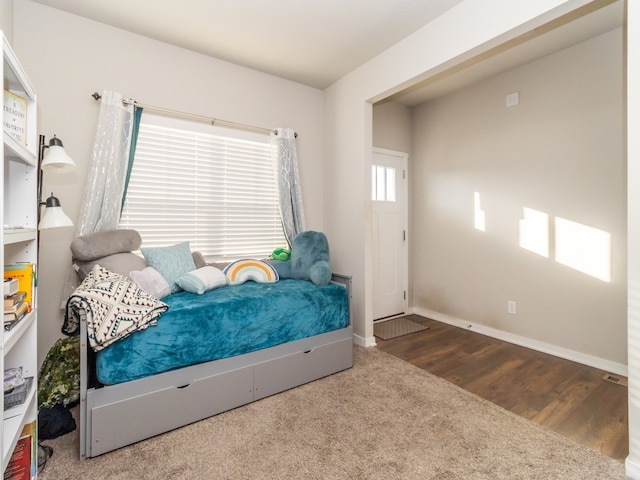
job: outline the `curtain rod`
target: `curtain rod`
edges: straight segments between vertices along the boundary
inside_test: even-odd
[[[206,123],[210,123],[213,126],[220,126],[239,129],[261,133],[277,135],[277,130],[260,127],[244,124],[218,119],[199,115],[172,110],[140,103],[132,99],[123,99],[123,103],[137,106],[143,109],[152,111],[175,117],[186,118]],[[95,92],[91,95],[96,101],[101,99],[103,97],[97,92]],[[295,132],[295,138],[299,135]]]

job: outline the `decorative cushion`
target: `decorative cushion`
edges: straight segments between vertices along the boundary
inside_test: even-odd
[[[129,229],[116,230],[97,232],[78,237],[73,240],[70,246],[73,259],[79,261],[89,261],[118,253],[135,251],[141,246],[142,242],[140,235],[137,231]]]
[[[101,350],[136,331],[145,329],[152,325],[157,324],[157,318],[169,309],[168,305],[147,293],[136,284],[128,277],[112,272],[96,264],[92,271],[78,287],[67,301],[66,312],[62,327],[62,333],[68,336],[78,335],[80,316],[73,313],[83,311],[86,315],[86,321],[89,343],[95,352]]]
[[[279,279],[278,272],[272,266],[265,262],[253,259],[240,259],[231,263],[224,269],[224,273],[228,279],[230,285],[236,285],[241,284],[249,280],[259,283],[276,283]]]
[[[141,248],[141,251],[147,261],[148,265],[156,269],[165,279],[169,285],[172,293],[180,291],[180,287],[176,282],[182,275],[196,269],[194,261],[190,251],[189,242],[185,241],[169,247]]]
[[[207,266],[207,262],[202,253],[198,251],[194,251],[193,253],[192,251],[192,258],[193,258],[196,269],[202,267]]]
[[[163,298],[171,293],[171,289],[165,278],[155,269],[152,267],[146,267],[143,269],[129,272],[129,275],[133,281],[145,291],[158,299],[162,299]]]
[[[177,280],[177,284],[183,289],[191,293],[201,294],[212,289],[227,285],[228,281],[224,273],[220,270],[212,266],[205,266],[187,273]]]
[[[330,259],[328,239],[324,233],[313,231],[306,231],[298,234],[292,242],[290,260],[283,261],[274,259],[268,261],[277,271],[280,277],[284,279],[288,278],[308,280],[317,285],[325,285],[329,284],[332,274],[330,263]]]
[[[94,265],[99,265],[113,272],[123,275],[128,275],[133,270],[141,270],[147,266],[146,260],[139,255],[129,252],[118,253],[101,257],[87,261],[76,261],[73,265],[80,282],[82,282],[93,269]]]

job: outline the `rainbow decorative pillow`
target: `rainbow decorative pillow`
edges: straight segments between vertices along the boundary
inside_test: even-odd
[[[240,259],[229,264],[223,271],[228,279],[230,285],[236,285],[241,284],[249,280],[259,283],[274,283],[279,280],[279,276],[274,267],[267,263],[259,260],[251,259]]]

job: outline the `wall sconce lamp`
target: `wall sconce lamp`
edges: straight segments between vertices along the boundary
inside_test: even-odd
[[[61,227],[73,226],[73,222],[63,211],[59,200],[52,194],[46,201],[42,201],[42,193],[43,173],[44,169],[62,172],[73,171],[76,166],[74,162],[65,152],[63,146],[62,141],[55,136],[51,139],[48,145],[45,145],[45,139],[44,135],[39,135],[38,164],[38,172],[39,176],[38,185],[38,230]],[[41,206],[45,206],[44,215],[41,215]],[[45,159],[45,148],[48,152]]]

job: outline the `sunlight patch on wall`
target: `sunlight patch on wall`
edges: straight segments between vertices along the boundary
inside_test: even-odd
[[[549,257],[549,225],[548,214],[525,207],[523,209],[523,218],[519,222],[519,243],[520,247],[545,257]]]
[[[611,235],[605,231],[558,217],[555,217],[555,260],[559,263],[609,283],[611,279]]]
[[[475,228],[482,231],[486,231],[485,212],[481,209],[480,196],[480,192],[474,192],[474,224]]]
[[[556,262],[608,283],[611,281],[611,234],[605,231],[559,217],[553,217],[555,232],[550,232],[550,215],[544,212],[529,208],[523,206],[523,216],[519,221],[519,246],[545,258],[555,255]],[[486,232],[486,213],[481,207],[481,196],[479,192],[474,192],[474,227],[478,230]],[[553,247],[554,252],[550,253]]]

